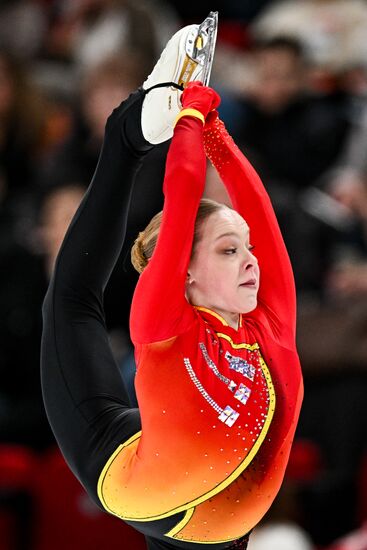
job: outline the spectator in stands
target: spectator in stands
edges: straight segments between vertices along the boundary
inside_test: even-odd
[[[47,168],[43,176],[43,185],[47,186],[72,181],[88,182],[93,174],[98,160],[99,152],[103,137],[106,113],[110,113],[118,98],[126,98],[132,90],[136,88],[140,80],[140,67],[136,62],[136,58],[131,58],[126,54],[122,59],[111,57],[95,65],[87,71],[81,83],[77,97],[75,113],[71,135],[47,161]]]
[[[360,66],[345,72],[343,79],[343,84],[350,92],[353,98],[352,123],[351,131],[336,165],[335,171],[331,171],[327,189],[331,196],[341,203],[356,221],[357,228],[353,235],[345,234],[340,241],[339,247],[343,252],[335,255],[334,267],[328,280],[328,286],[336,299],[365,301],[367,308],[367,166],[367,66]]]
[[[258,39],[269,39],[281,34],[291,36],[301,40],[305,43],[313,63],[320,67],[332,72],[339,71],[345,67],[366,61],[367,49],[365,37],[367,32],[367,6],[365,1],[361,0],[299,0],[295,2],[291,0],[273,2],[258,16],[253,25],[253,32]]]
[[[112,56],[122,57],[126,51],[133,52],[140,57],[140,62],[144,75],[146,68],[150,69],[156,55],[157,40],[154,20],[151,14],[151,6],[143,0],[79,0],[72,2],[62,0],[58,12],[49,33],[47,45],[48,52],[56,58],[67,59],[76,65],[79,69],[86,70]]]
[[[0,13],[0,37],[1,45],[6,48],[14,55],[18,56],[24,60],[32,59],[40,52],[43,42],[48,23],[48,7],[45,2],[41,2],[33,0],[10,0],[1,2]]]
[[[138,86],[141,80],[140,73],[141,68],[136,63],[134,59],[126,55],[122,59],[110,58],[95,66],[87,72],[81,86],[80,98],[76,112],[71,136],[46,163],[41,180],[42,187],[47,188],[54,185],[63,185],[68,182],[76,181],[86,185],[90,180],[96,167],[104,132],[104,126],[107,115],[121,99],[127,97],[132,90]],[[128,320],[132,294],[137,280],[136,272],[126,259],[136,234],[143,229],[154,214],[163,206],[163,196],[161,187],[168,144],[163,144],[152,151],[149,166],[143,167],[137,178],[131,207],[128,234],[119,260],[106,291],[106,298],[107,319],[110,329],[118,328],[123,330],[125,335],[121,339],[129,341]],[[140,199],[144,192],[144,200]]]
[[[42,98],[32,85],[21,62],[17,61],[9,52],[0,49],[0,221],[0,248],[13,238],[12,236],[22,196],[30,192],[35,181],[35,163],[42,136],[42,131],[44,123],[44,114]]]
[[[278,37],[266,42],[259,43],[253,52],[253,80],[249,85],[243,101],[244,112],[242,130],[240,137],[247,151],[252,151],[253,158],[269,186],[277,184],[287,185],[294,189],[300,188],[314,183],[333,163],[340,152],[347,129],[344,112],[344,104],[332,100],[333,98],[312,95],[307,91],[306,80],[307,65],[302,44],[297,40],[285,37]]]
[[[56,188],[46,195],[41,209],[40,218],[40,224],[38,228],[38,238],[39,248],[38,250],[42,255],[44,259],[44,266],[48,279],[51,276],[59,249],[62,243],[67,228],[84,194],[85,190],[83,186],[76,184],[72,184]]]
[[[332,181],[331,192],[343,205],[347,207],[358,222],[359,231],[354,233],[354,240],[348,234],[339,244],[339,253],[335,255],[335,260],[328,279],[328,288],[335,300],[342,300],[348,302],[354,301],[360,304],[363,303],[367,315],[367,171],[349,171],[345,169]],[[365,156],[367,151],[367,142],[364,142]]]
[[[341,231],[330,250],[331,264],[324,282],[326,300],[321,307],[300,308],[298,322],[298,345],[305,373],[305,397],[298,435],[315,441],[322,451],[327,469],[305,488],[301,498],[308,527],[319,544],[329,543],[337,537],[358,528],[357,506],[359,489],[358,478],[366,448],[367,412],[365,395],[367,390],[366,370],[367,358],[367,201],[366,140],[360,140],[365,130],[361,119],[361,125],[352,132],[338,172],[333,174],[327,191],[348,210],[352,222]],[[320,525],[320,516],[324,519]]]
[[[1,380],[0,403],[0,441],[20,443],[39,448],[48,446],[53,440],[44,412],[39,380],[39,354],[42,325],[41,308],[49,277],[59,248],[71,219],[77,208],[84,193],[84,188],[79,185],[74,185],[52,190],[45,196],[40,212],[40,220],[33,239],[35,250],[31,251],[21,246],[10,243],[0,256],[0,370]]]
[[[367,183],[367,103],[364,97],[364,108],[355,117],[353,126],[340,159],[337,163],[335,170],[331,172],[328,184],[328,190],[331,195],[362,220],[367,220],[367,207],[366,203]],[[366,73],[366,84],[367,82],[367,71]]]
[[[307,90],[307,63],[301,43],[297,40],[285,37],[279,37],[257,45],[250,60],[250,78],[242,99],[241,125],[236,134],[236,140],[242,146],[262,177],[273,201],[293,264],[298,291],[306,293],[321,291],[330,238],[330,231],[303,211],[301,193],[316,182],[334,163],[339,155],[347,135],[348,125],[345,114],[345,96],[335,97],[316,96]],[[306,250],[298,243],[308,241]]]

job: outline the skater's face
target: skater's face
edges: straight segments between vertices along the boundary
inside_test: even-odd
[[[213,213],[203,221],[200,227],[200,238],[196,244],[190,264],[187,279],[186,291],[188,300],[194,305],[207,307],[217,312],[233,325],[239,313],[248,313],[257,307],[257,296],[260,274],[257,260],[251,250],[249,228],[244,219],[235,211],[228,208],[224,208]]]

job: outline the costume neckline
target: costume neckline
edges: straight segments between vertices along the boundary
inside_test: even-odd
[[[239,322],[238,327],[239,328],[235,329],[229,325],[229,324],[220,314],[209,308],[201,306],[193,306],[196,310],[201,311],[210,315],[220,321],[222,325],[227,327],[232,330],[237,331],[242,328],[243,325],[242,320],[242,315],[240,312],[239,317]]]

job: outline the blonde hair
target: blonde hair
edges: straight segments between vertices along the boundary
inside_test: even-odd
[[[144,230],[138,234],[131,250],[131,260],[134,267],[139,273],[143,272],[153,254],[158,238],[163,212],[161,211],[155,215]],[[194,251],[195,246],[200,239],[200,229],[201,223],[213,213],[225,208],[230,208],[225,205],[209,199],[201,199],[198,210],[195,223],[193,245],[192,251]]]

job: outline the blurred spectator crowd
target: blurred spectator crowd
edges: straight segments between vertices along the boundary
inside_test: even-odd
[[[0,5],[0,534],[0,550],[59,548],[50,540],[42,541],[34,524],[41,515],[25,477],[38,479],[43,470],[69,476],[59,459],[43,408],[39,377],[39,351],[42,326],[41,305],[62,239],[95,169],[107,117],[114,107],[145,80],[167,40],[182,25],[201,21],[211,9],[219,10],[219,35],[211,83],[222,95],[220,114],[236,142],[258,170],[273,201],[294,269],[298,296],[298,345],[305,378],[305,399],[290,464],[281,494],[250,542],[249,550],[367,550],[367,39],[367,0],[236,0],[201,2],[196,6],[172,0],[3,0]],[[105,304],[110,340],[120,369],[135,404],[133,380],[135,369],[128,327],[129,307],[137,277],[128,258],[133,239],[163,205],[162,184],[168,142],[153,149],[136,182],[125,245],[106,291]],[[209,165],[205,195],[225,203],[230,201],[214,170]],[[84,504],[75,508],[74,517],[87,514],[86,533],[100,513]],[[63,548],[103,548],[95,542],[63,542]],[[88,498],[73,486],[69,500]],[[52,508],[55,492],[41,505],[42,510]],[[132,538],[123,548],[136,550],[141,543]],[[59,541],[67,526],[57,526],[49,536],[60,530]],[[114,524],[109,549],[113,549]]]

